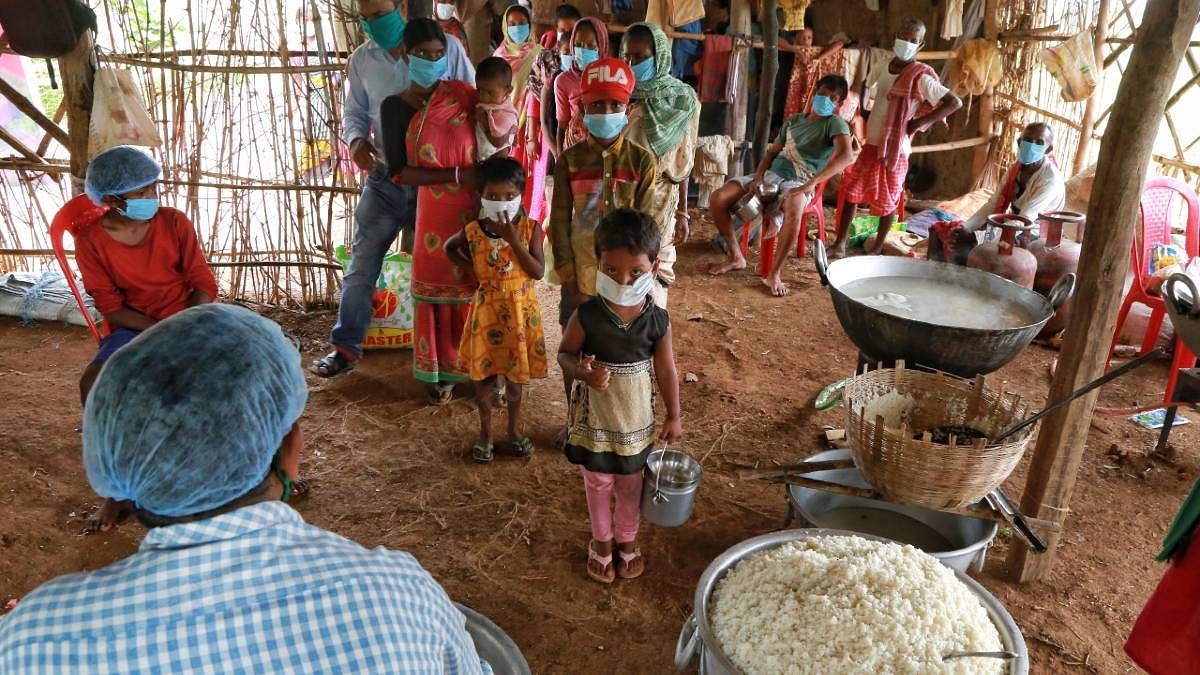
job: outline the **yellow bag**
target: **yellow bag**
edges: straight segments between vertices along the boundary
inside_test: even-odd
[[[983,38],[968,40],[957,50],[949,80],[951,89],[959,96],[972,95],[978,96],[999,83],[1003,69],[1000,54],[993,43]]]
[[[1092,36],[1089,31],[1085,30],[1055,47],[1046,48],[1041,53],[1040,57],[1043,64],[1059,83],[1064,101],[1071,102],[1083,101],[1090,97],[1097,84],[1095,75],[1097,68],[1094,52]]]

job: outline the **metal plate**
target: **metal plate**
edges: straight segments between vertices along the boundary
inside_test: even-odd
[[[529,666],[515,642],[501,629],[486,617],[468,607],[459,603],[453,603],[466,616],[466,628],[473,641],[479,656],[489,663],[496,675],[532,675]]]

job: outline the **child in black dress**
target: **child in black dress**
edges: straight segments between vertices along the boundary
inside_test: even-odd
[[[630,209],[618,209],[603,219],[595,231],[598,264],[596,285],[599,296],[579,306],[567,322],[557,360],[565,372],[574,374],[565,451],[569,461],[581,465],[593,535],[588,547],[588,576],[603,583],[612,583],[616,576],[630,579],[639,576],[645,568],[636,539],[639,525],[643,466],[656,438],[662,444],[676,444],[681,436],[679,391],[669,315],[649,297],[655,280],[660,239],[657,225],[649,215]],[[655,383],[667,406],[666,417],[656,436],[654,407]],[[613,567],[614,539],[619,560]]]

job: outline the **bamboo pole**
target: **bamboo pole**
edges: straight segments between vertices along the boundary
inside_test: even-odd
[[[991,136],[993,132],[993,87],[989,86],[979,97],[979,121],[978,128],[980,136]],[[999,36],[999,5],[998,0],[986,0],[984,12],[984,38],[990,43],[995,44]],[[985,145],[978,146],[975,152],[972,169],[972,182],[977,182],[987,167],[990,145]]]
[[[74,50],[58,59],[63,89],[63,99],[67,110],[70,163],[70,171],[73,177],[72,194],[79,194],[82,190],[88,164],[88,142],[93,93],[94,70],[92,66],[92,58],[95,36],[91,30],[84,30]]]
[[[1098,377],[1104,371],[1134,233],[1142,186],[1163,112],[1191,33],[1200,15],[1200,0],[1149,0],[1125,76],[1117,93],[1110,125],[1121,132],[1107,135],[1101,147],[1092,196],[1087,210],[1090,224],[1079,262],[1079,282],[1056,373],[1046,399],[1059,400]],[[1062,523],[1068,512],[1098,393],[1094,391],[1051,414],[1042,422],[1021,504],[1021,512]],[[1008,574],[1017,581],[1038,579],[1054,561],[1060,536],[1054,533],[1047,537],[1048,552],[1034,556],[1024,545],[1013,546],[1008,557]]]
[[[43,156],[45,155],[53,138],[50,133],[46,133],[43,137],[36,150],[37,154]],[[65,115],[66,108],[64,102],[60,100],[59,105],[52,119],[52,121],[56,127],[60,124]]]
[[[1080,124],[1080,137],[1072,165],[1073,173],[1080,173],[1086,167],[1097,112],[1103,92],[1104,68],[1097,67],[1095,88],[1086,101],[1083,118]],[[1098,15],[1094,36],[1094,58],[1097,65],[1104,63],[1104,47],[1108,29],[1110,9],[1110,0],[1099,0]]]
[[[44,163],[44,159],[25,145],[4,127],[0,127],[0,141],[2,141],[32,162],[39,163]]]
[[[994,96],[1001,99],[1034,112],[1077,130],[1081,130],[1081,124],[1074,120],[1032,104],[1009,94],[1002,92],[995,92]]]
[[[740,40],[735,39],[733,48],[737,59],[737,74],[730,72],[730,77],[736,76],[743,86],[736,90],[730,108],[731,113],[728,122],[729,131],[728,136],[739,146],[746,141],[749,90],[748,86],[749,70],[749,48]],[[730,0],[730,22],[731,32],[742,35],[749,35],[751,31],[751,13],[749,0]],[[741,176],[745,172],[741,161],[742,155],[739,151],[731,161],[728,174],[732,176]]]
[[[911,154],[934,153],[983,146],[993,141],[997,136],[993,134],[989,135],[951,141],[935,144],[916,146],[911,149]]]
[[[69,144],[67,132],[57,125],[30,101],[4,79],[0,77],[0,95],[7,99],[16,108],[27,116],[36,124],[65,146]]]
[[[759,83],[759,96],[754,133],[754,162],[756,166],[765,154],[770,140],[770,131],[779,65],[779,28],[777,10],[777,0],[763,0],[760,20],[762,24],[764,42]]]

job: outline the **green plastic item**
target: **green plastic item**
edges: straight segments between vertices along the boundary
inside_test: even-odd
[[[853,378],[849,377],[833,383],[821,390],[817,396],[814,405],[817,410],[824,411],[832,408],[841,403],[844,388]]]
[[[855,247],[860,246],[869,238],[877,232],[879,225],[879,217],[870,215],[858,215],[851,221],[848,241],[849,245]],[[907,231],[907,222],[898,222],[893,224],[891,231]]]

